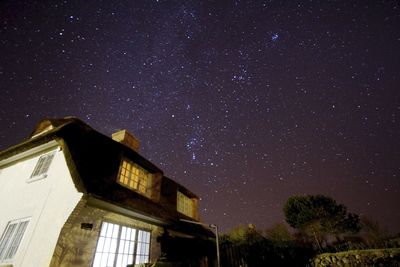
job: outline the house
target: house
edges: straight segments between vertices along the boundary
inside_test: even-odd
[[[198,205],[199,198],[188,189],[164,175],[162,170],[139,154],[139,141],[125,130],[116,133],[110,138],[96,131],[74,116],[60,119],[46,119],[37,124],[29,139],[0,152],[0,266],[123,266],[156,262],[162,255],[170,261],[178,262],[187,266],[206,266],[211,259],[213,233],[207,228],[187,221],[199,222]]]

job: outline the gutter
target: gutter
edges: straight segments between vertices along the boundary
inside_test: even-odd
[[[114,212],[123,215],[149,223],[154,224],[160,226],[164,226],[170,224],[170,223],[165,220],[153,217],[127,209],[118,205],[108,202],[105,201],[99,198],[92,195],[88,195],[87,204],[93,207],[99,208],[108,211]]]
[[[33,155],[44,151],[53,149],[57,147],[60,147],[60,145],[57,141],[53,140],[38,146],[37,146],[22,152],[11,156],[0,161],[0,167],[7,165]]]

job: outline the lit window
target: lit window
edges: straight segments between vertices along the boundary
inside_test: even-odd
[[[118,178],[119,183],[129,188],[137,191],[144,194],[148,194],[149,186],[151,180],[152,174],[143,168],[136,164],[130,161],[123,159]]]
[[[177,210],[181,213],[186,215],[190,217],[193,217],[193,209],[194,211],[193,204],[193,200],[185,195],[178,191],[177,194]]]
[[[1,237],[0,242],[0,262],[3,262],[12,260],[17,251],[29,222],[29,219],[19,219],[21,220],[10,221],[7,226]]]
[[[149,263],[150,239],[150,232],[106,222],[103,222],[101,229],[100,236],[98,241],[94,260],[93,267],[125,267],[129,264]]]
[[[55,152],[51,152],[53,153],[46,154],[41,156],[38,161],[32,173],[30,178],[42,178],[46,177],[47,172],[54,157]]]

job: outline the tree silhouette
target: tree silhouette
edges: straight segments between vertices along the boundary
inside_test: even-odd
[[[328,235],[332,235],[338,238],[341,235],[352,233],[357,233],[360,229],[360,223],[358,215],[347,212],[347,208],[341,204],[337,204],[335,200],[329,197],[321,195],[309,195],[305,196],[291,196],[286,202],[284,206],[284,213],[288,224],[305,235],[313,238],[317,246],[321,251],[322,242],[326,240]]]
[[[265,234],[266,238],[272,241],[277,242],[293,241],[294,239],[294,237],[289,231],[287,224],[281,223],[277,223],[270,227],[271,228],[266,229]]]

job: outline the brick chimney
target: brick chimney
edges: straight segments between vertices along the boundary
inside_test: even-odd
[[[139,152],[140,141],[132,134],[130,133],[126,130],[121,130],[112,134],[112,139],[132,149],[137,152]]]

